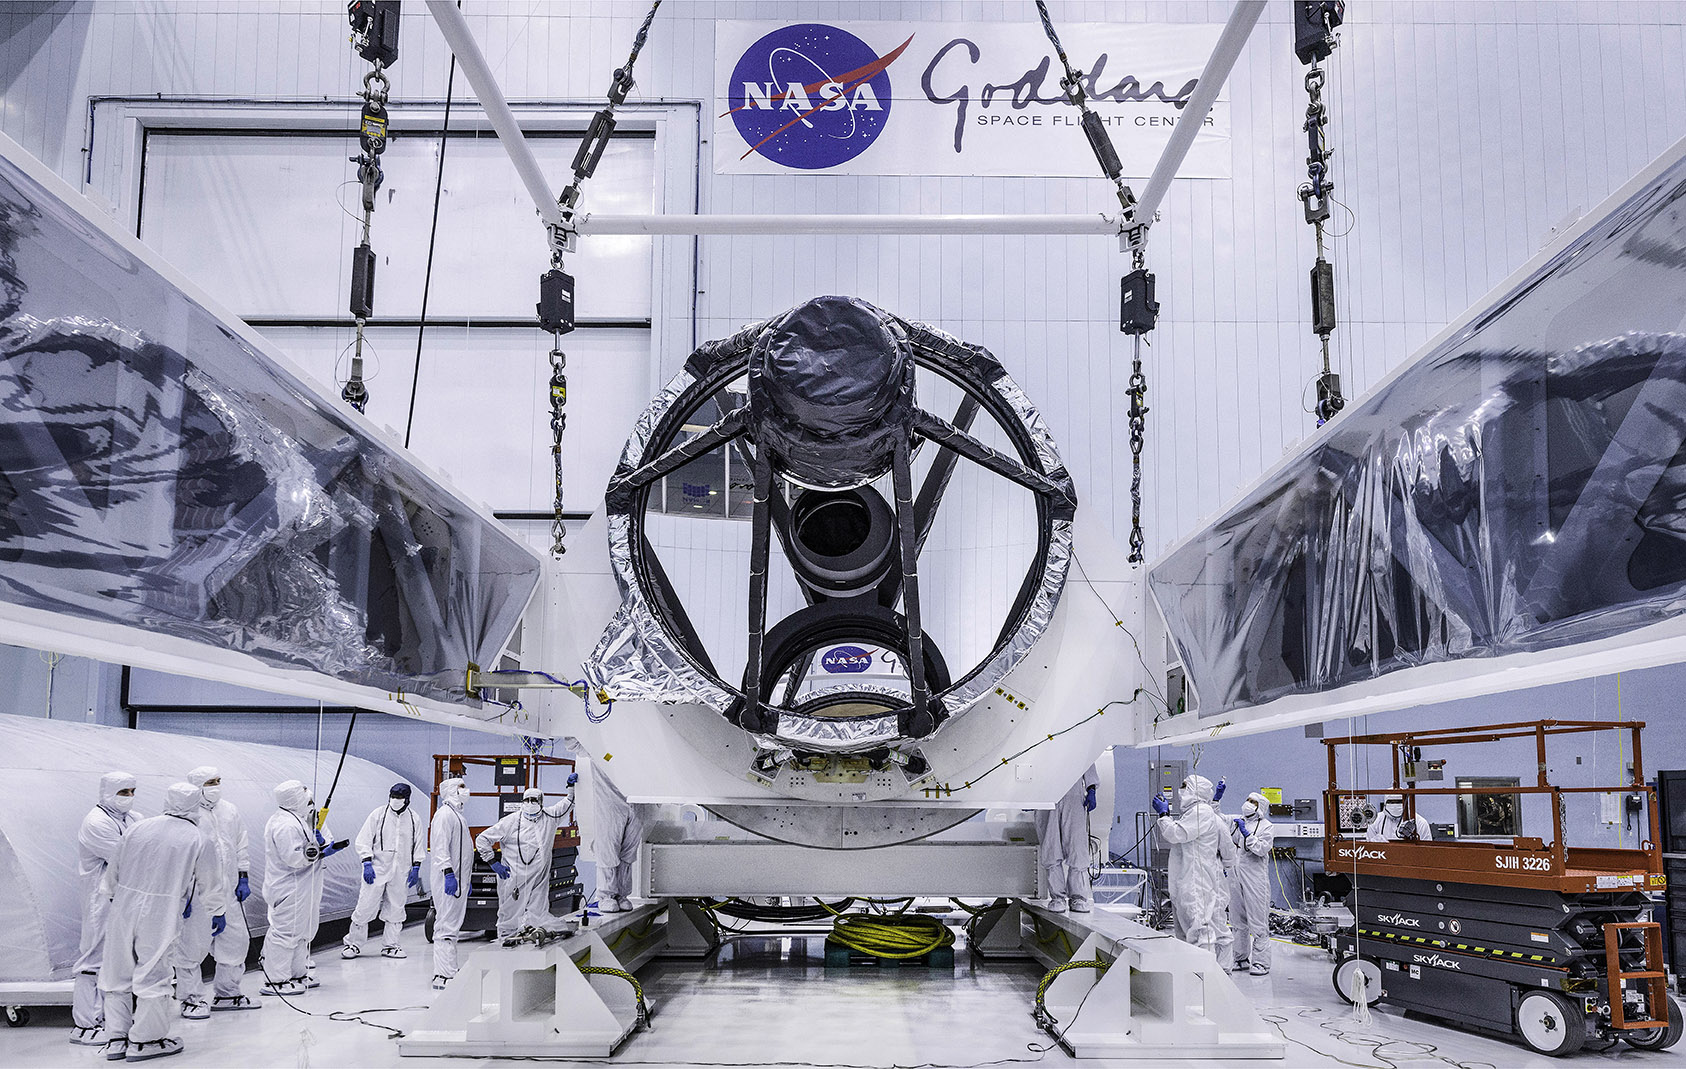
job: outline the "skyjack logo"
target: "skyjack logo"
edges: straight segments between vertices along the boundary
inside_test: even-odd
[[[1384,850],[1361,846],[1343,846],[1338,848],[1338,857],[1355,860],[1387,860],[1387,855]]]
[[[913,41],[912,35],[882,58],[861,39],[836,27],[820,24],[797,24],[769,32],[746,49],[733,69],[728,92],[728,112],[748,147],[740,159],[754,153],[783,166],[807,170],[830,168],[853,159],[868,149],[883,131],[893,105],[888,69]]]
[[[1461,971],[1461,962],[1435,954],[1414,954],[1412,960],[1416,963],[1445,969]]]
[[[1395,926],[1410,927],[1420,927],[1422,922],[1418,919],[1396,913],[1389,915],[1377,915],[1377,922]]]

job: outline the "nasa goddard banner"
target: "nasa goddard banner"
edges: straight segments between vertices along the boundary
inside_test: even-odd
[[[726,21],[716,24],[715,173],[1092,177],[1100,174],[1080,125],[1080,113],[1066,101],[1060,88],[1060,67],[1039,24],[865,22],[801,23]],[[1060,30],[1092,106],[1106,124],[1128,177],[1141,178],[1150,174],[1222,30],[1216,25],[1073,24]],[[1203,124],[1179,177],[1230,178],[1230,120],[1227,96],[1223,93]]]

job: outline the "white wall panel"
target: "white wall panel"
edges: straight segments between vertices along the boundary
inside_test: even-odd
[[[360,189],[351,157],[359,151],[356,137],[293,133],[150,134],[147,138],[139,235],[216,298],[244,317],[345,317],[349,281],[349,250],[361,236]],[[442,182],[429,315],[448,318],[532,317],[537,276],[549,266],[549,251],[531,201],[494,135],[452,135]],[[381,160],[385,179],[378,193],[370,243],[377,253],[376,312],[383,318],[420,315],[441,144],[436,135],[395,136]],[[586,319],[647,319],[651,313],[650,237],[614,236],[591,242],[569,261]],[[616,214],[653,212],[653,141],[646,137],[620,141],[605,152],[598,174],[604,185],[596,206]],[[532,137],[535,153],[550,174],[565,175],[579,142],[578,137]]]
[[[498,511],[551,510],[554,498],[548,385],[551,336],[536,329],[432,327],[426,329],[410,446],[425,462],[448,475],[464,493]],[[567,338],[569,393],[589,400],[589,415],[574,407],[564,441],[565,511],[589,512],[598,507],[624,441],[590,430],[594,427],[629,426],[648,401],[648,330],[631,328],[578,330]],[[414,327],[375,327],[368,330],[367,382],[371,397],[366,413],[402,441],[409,416],[418,334]],[[355,335],[349,327],[265,327],[263,333],[315,378],[322,393],[337,401]]]
[[[1686,129],[1686,4],[1354,3],[1330,77],[1338,200],[1350,209],[1350,230],[1333,242],[1342,315],[1334,356],[1350,396],[1359,393],[1540,246],[1555,225],[1600,199]],[[1312,243],[1292,191],[1303,177],[1302,70],[1292,57],[1288,6],[1270,5],[1231,82],[1235,178],[1175,185],[1150,252],[1165,308],[1148,369],[1152,387],[1146,487],[1150,548],[1186,531],[1313,429],[1302,403],[1318,361],[1304,293]],[[1128,524],[1128,440],[1122,417],[1129,342],[1114,329],[1120,255],[1106,239],[840,237],[819,239],[707,238],[702,244],[696,335],[712,338],[820,292],[850,292],[991,347],[1048,413],[1088,502],[1100,507],[1121,537]],[[0,128],[74,179],[82,172],[89,97],[117,95],[348,99],[362,68],[348,52],[342,4],[138,4],[16,4],[0,8]],[[1105,211],[1110,196],[1102,180],[716,176],[703,173],[700,197],[706,211]],[[596,100],[645,12],[642,2],[478,5],[468,18],[515,99]],[[710,105],[714,19],[1014,20],[1036,33],[1032,4],[986,0],[947,3],[725,0],[664,6],[640,63],[636,99],[700,100]],[[444,97],[448,54],[418,5],[409,5],[393,93],[400,100]],[[1053,2],[1060,21],[1223,21],[1228,3]],[[658,302],[659,375],[677,369],[691,334],[688,301]],[[690,264],[688,240],[661,243],[675,285]]]

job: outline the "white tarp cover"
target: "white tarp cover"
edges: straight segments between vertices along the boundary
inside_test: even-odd
[[[265,930],[267,912],[261,893],[263,826],[275,807],[270,789],[288,778],[314,785],[318,802],[325,801],[339,756],[338,751],[313,751],[0,714],[0,892],[0,982],[70,979],[78,949],[80,919],[76,872],[76,839],[81,820],[97,801],[99,776],[118,769],[138,777],[135,810],[149,816],[160,813],[164,789],[200,765],[216,765],[222,773],[225,799],[238,806],[252,839],[251,895],[244,904],[254,936]],[[403,778],[378,764],[347,756],[327,823],[336,838],[352,838],[371,809],[385,803],[390,787]],[[362,868],[350,849],[328,860],[322,911],[325,919],[348,916],[355,902]],[[414,786],[413,803],[427,807],[427,789]]]

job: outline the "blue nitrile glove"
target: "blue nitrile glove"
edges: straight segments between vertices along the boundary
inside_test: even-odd
[[[323,846],[320,857],[324,860],[340,851],[343,847],[330,843]]]
[[[241,873],[239,877],[235,892],[235,896],[238,902],[244,902],[250,895],[250,888],[247,874]]]
[[[1165,816],[1169,815],[1170,809],[1170,803],[1161,792],[1153,796],[1151,803],[1153,810],[1160,816]]]
[[[375,883],[376,877],[372,859],[365,859],[363,863],[363,879],[365,883],[371,885]]]
[[[213,918],[211,928],[213,937],[221,934],[226,928],[226,915],[218,915]]]
[[[186,901],[186,905],[182,917],[185,919],[192,917],[193,905],[192,897],[190,895]]]
[[[566,781],[566,786],[571,787],[575,786],[578,780],[578,774],[577,773],[570,773]]]
[[[420,874],[420,862],[413,863],[407,878],[407,887],[413,888],[419,887],[421,879]]]
[[[453,872],[447,872],[444,876],[444,890],[446,895],[452,897],[460,897],[459,892],[459,883],[457,875]]]
[[[1085,810],[1092,812],[1097,808],[1097,790],[1095,786],[1089,786],[1086,791],[1084,802]]]
[[[511,879],[512,873],[509,867],[505,862],[499,860],[491,863],[491,869],[501,879]]]
[[[1221,776],[1214,789],[1213,802],[1215,803],[1221,800],[1226,788],[1226,782]]]
[[[1244,837],[1248,835],[1248,830],[1244,818],[1236,817],[1233,822],[1238,832]]]
[[[322,832],[318,829],[314,833],[316,844],[320,847],[326,846],[327,844]]]

